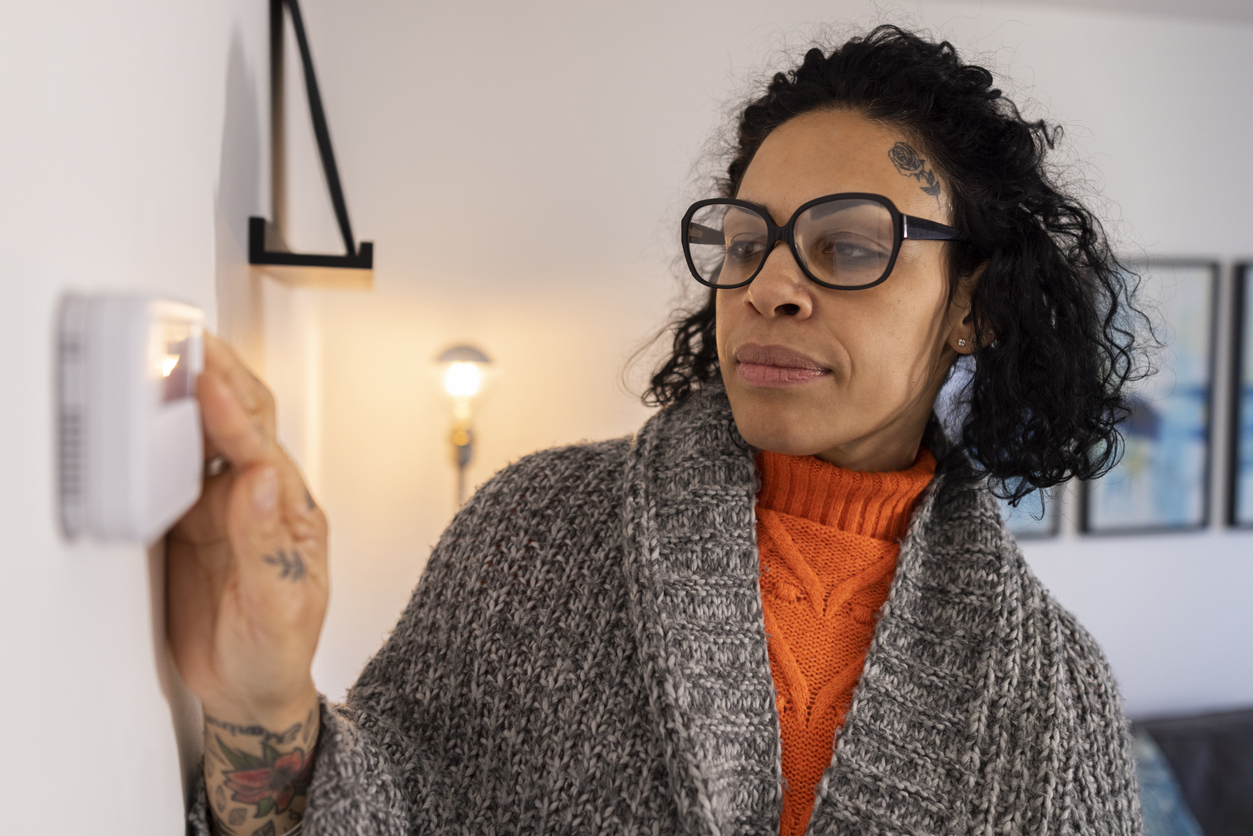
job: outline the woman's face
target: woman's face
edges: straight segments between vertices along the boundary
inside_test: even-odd
[[[786,244],[776,245],[756,278],[746,287],[716,291],[716,337],[721,370],[737,425],[745,440],[759,448],[790,455],[812,455],[849,469],[882,471],[906,469],[914,462],[928,416],[946,373],[958,352],[969,353],[974,341],[965,317],[969,296],[965,284],[950,304],[943,242],[905,240],[888,280],[877,286],[857,291],[832,290],[813,283],[799,268]],[[781,226],[803,202],[838,192],[870,192],[888,197],[902,213],[945,223],[950,221],[948,187],[923,156],[921,165],[897,144],[910,142],[902,133],[845,110],[811,113],[789,121],[768,135],[747,169],[737,197],[765,208]]]

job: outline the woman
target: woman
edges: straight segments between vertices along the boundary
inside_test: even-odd
[[[744,109],[720,199],[698,202],[683,220],[682,245],[693,277],[712,288],[706,306],[677,323],[673,355],[654,378],[650,396],[665,407],[632,438],[544,451],[512,465],[482,487],[445,533],[396,629],[340,707],[319,700],[309,669],[327,597],[325,520],[274,437],[270,396],[220,344],[211,344],[200,394],[210,446],[230,463],[170,537],[170,637],[179,668],[206,708],[205,789],[191,815],[196,833],[655,833],[1139,833],[1139,811],[1118,694],[1098,647],[1032,576],[1001,522],[991,489],[1008,496],[1105,472],[1114,454],[1132,343],[1120,270],[1091,214],[1052,185],[1044,169],[1050,130],[1022,119],[981,68],[963,64],[951,48],[884,26],[825,55],[816,48]],[[931,417],[936,396],[959,357],[971,364],[967,411],[952,441]]]

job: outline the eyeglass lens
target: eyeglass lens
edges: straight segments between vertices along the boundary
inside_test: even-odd
[[[886,274],[893,250],[895,232],[892,216],[886,206],[871,200],[846,198],[817,204],[803,212],[794,223],[795,250],[806,270],[821,282],[834,286],[857,287],[874,284]],[[717,286],[735,286],[751,280],[768,254],[769,226],[765,217],[756,210],[732,204],[715,203],[696,210],[688,226],[685,243],[696,271],[705,283]]]

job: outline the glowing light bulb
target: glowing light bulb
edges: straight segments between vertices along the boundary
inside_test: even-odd
[[[161,359],[161,367],[162,377],[169,377],[172,372],[177,365],[180,359],[180,355],[167,355]]]
[[[459,398],[466,398],[471,397],[477,393],[480,387],[482,379],[482,372],[478,364],[471,362],[453,362],[447,368],[444,375],[444,386],[449,395]]]

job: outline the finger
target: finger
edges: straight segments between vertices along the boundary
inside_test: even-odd
[[[287,522],[300,530],[291,532],[300,538],[308,537],[316,539],[316,532],[324,528],[321,514],[295,465],[281,448],[270,438],[264,436],[246,414],[236,398],[236,390],[226,385],[216,373],[208,371],[201,376],[200,394],[205,430],[213,450],[220,450],[236,472],[263,463],[276,468],[280,486],[280,507]]]
[[[276,551],[285,545],[286,539],[279,507],[281,489],[276,467],[270,464],[258,464],[237,475],[230,492],[227,511],[227,534],[241,569],[252,567],[266,555]]]
[[[312,571],[322,573],[321,549],[307,541],[293,540],[285,525],[281,507],[282,481],[277,466],[259,464],[239,475],[232,489],[228,507],[227,530],[237,569],[243,582],[241,588],[249,597],[258,596],[253,603],[276,615],[292,606],[300,606],[304,596],[290,594],[306,587]]]
[[[204,430],[212,448],[226,457],[234,468],[245,468],[258,463],[275,463],[281,454],[272,438],[265,436],[252,420],[238,400],[236,393],[216,372],[207,370],[199,376],[198,393]]]
[[[221,377],[236,394],[237,399],[247,414],[256,422],[265,435],[274,438],[276,433],[276,411],[273,397],[268,389],[237,356],[226,343],[206,334],[205,347],[205,368]]]
[[[236,359],[234,355],[226,345],[206,330],[204,334],[204,348],[205,360],[203,373],[210,372],[222,376],[226,367]],[[206,465],[213,460],[223,458],[222,451],[216,446],[202,422],[203,448],[203,454]],[[209,476],[206,472],[206,483]]]
[[[169,533],[169,538],[198,547],[205,547],[224,540],[226,536],[224,526],[226,517],[228,496],[234,476],[232,471],[205,480],[200,497],[194,506],[178,520]]]
[[[252,640],[261,639],[263,646],[275,641],[281,647],[291,640],[293,629],[297,627],[310,590],[309,575],[311,549],[293,545],[284,527],[280,508],[281,486],[277,469],[271,465],[257,465],[238,475],[230,495],[226,527],[238,583],[234,590],[242,613],[246,615]]]

